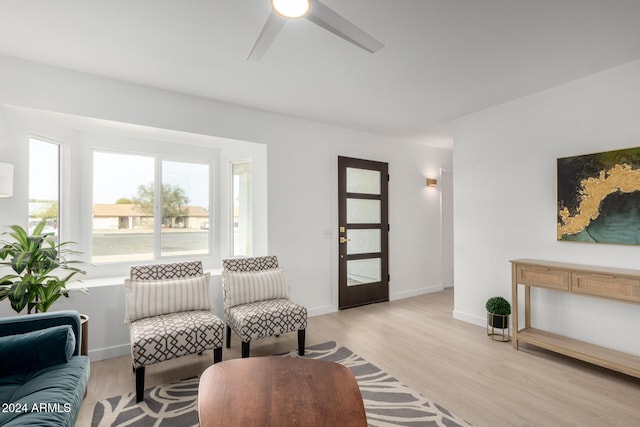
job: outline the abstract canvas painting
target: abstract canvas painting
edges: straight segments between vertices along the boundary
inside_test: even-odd
[[[640,245],[640,147],[557,159],[557,240],[587,242]]]

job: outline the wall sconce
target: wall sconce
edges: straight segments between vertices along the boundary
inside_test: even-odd
[[[11,198],[13,195],[13,177],[14,167],[12,164],[0,162],[0,198]]]
[[[437,179],[435,178],[426,178],[426,186],[429,187],[437,187]]]

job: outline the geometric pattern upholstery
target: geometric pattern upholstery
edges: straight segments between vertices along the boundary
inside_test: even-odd
[[[210,311],[187,311],[160,315],[140,319],[130,323],[131,347],[134,368],[153,364],[186,355],[195,354],[208,350],[222,347],[223,343],[224,323]]]
[[[303,306],[292,301],[287,298],[277,298],[238,305],[230,306],[227,290],[232,281],[227,280],[230,272],[259,272],[265,270],[278,269],[278,261],[276,256],[261,256],[224,259],[222,277],[223,293],[227,331],[232,330],[239,336],[243,344],[242,357],[249,357],[249,343],[253,340],[298,330],[298,344],[300,356],[304,355],[304,339],[307,322],[307,309]],[[230,347],[230,335],[227,335],[226,347]]]
[[[155,315],[138,319],[129,323],[131,348],[133,367],[136,374],[136,402],[142,401],[144,396],[144,384],[145,366],[186,355],[200,353],[206,350],[214,349],[214,363],[221,361],[224,332],[224,323],[209,310],[189,310]],[[153,281],[165,279],[176,279],[203,275],[202,263],[197,261],[180,263],[137,266],[131,268],[131,278],[142,282],[146,280]],[[207,280],[207,291],[209,286]]]
[[[130,270],[130,278],[138,280],[154,280],[178,278],[199,276],[203,275],[203,269],[201,261],[194,261],[192,262],[187,262],[164,264],[160,264],[137,266],[132,266]]]
[[[241,341],[246,342],[265,337],[282,334],[297,330],[306,329],[307,323],[307,312],[306,308],[287,299],[275,299],[257,302],[234,306],[225,310],[227,325],[240,337]]]
[[[236,272],[245,272],[265,270],[278,268],[277,256],[261,256],[259,257],[244,257],[224,259],[222,262],[225,270]]]

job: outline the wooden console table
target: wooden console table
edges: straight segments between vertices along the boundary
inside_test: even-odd
[[[512,267],[512,304],[513,346],[517,351],[519,342],[524,342],[626,374],[640,378],[640,357],[558,335],[531,327],[530,287],[538,287],[553,290],[632,303],[640,304],[640,271],[573,264],[527,259],[510,260]],[[525,328],[519,331],[518,296],[518,285],[524,285],[525,309]]]

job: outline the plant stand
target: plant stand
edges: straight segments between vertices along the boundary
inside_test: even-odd
[[[510,339],[509,319],[509,315],[499,315],[487,312],[487,335],[491,337],[494,340],[504,342],[508,342]]]

